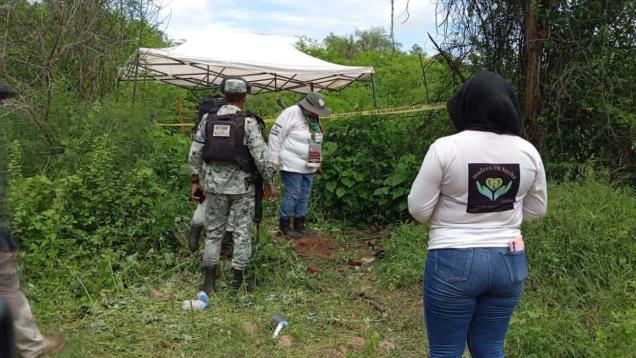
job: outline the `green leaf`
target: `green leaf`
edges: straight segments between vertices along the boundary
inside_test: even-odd
[[[356,182],[352,179],[348,177],[344,177],[341,179],[341,183],[348,187],[352,187],[355,183]]]
[[[337,185],[335,181],[330,181],[326,183],[326,188],[329,192],[333,192],[335,190],[336,186]]]
[[[381,187],[383,188],[379,188],[374,191],[373,195],[376,196],[384,195],[388,194],[389,188],[385,187]]]
[[[403,196],[404,194],[404,190],[403,188],[399,188],[394,190],[393,189],[392,195],[392,199],[396,199]]]
[[[368,174],[368,172],[363,172],[365,173],[360,172],[356,172],[355,175],[355,180],[358,182],[360,182],[364,180]]]
[[[339,187],[336,191],[336,195],[339,199],[340,198],[346,194],[346,190],[342,187]]]

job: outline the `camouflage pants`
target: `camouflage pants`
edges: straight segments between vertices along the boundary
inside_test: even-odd
[[[191,225],[196,226],[201,226],[205,225],[206,217],[206,211],[208,199],[206,198],[203,203],[198,204],[191,221]],[[226,231],[230,232],[234,232],[235,220],[233,213],[234,212],[230,212],[228,223],[227,228],[226,226]]]
[[[15,262],[15,255],[10,253],[0,252],[0,296],[7,304],[14,321],[15,337],[17,347],[22,357],[27,358],[37,357],[42,354],[48,343],[38,330],[27,299],[20,290],[19,285],[19,278],[16,269]]]
[[[215,194],[209,193],[206,199],[207,203],[206,223],[207,233],[203,257],[203,262],[205,266],[211,266],[218,265],[220,257],[221,245],[229,220],[233,216],[233,233],[234,247],[232,257],[232,268],[239,270],[243,270],[248,266],[251,253],[251,233],[255,207],[255,202],[254,193],[238,194]]]

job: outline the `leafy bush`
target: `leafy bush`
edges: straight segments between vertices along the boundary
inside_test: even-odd
[[[38,268],[37,272],[43,272],[41,268],[54,269],[58,258],[91,256],[108,248],[115,248],[127,253],[146,251],[167,237],[165,230],[170,227],[171,218],[166,221],[166,215],[183,206],[180,202],[186,202],[167,188],[151,167],[141,161],[129,172],[114,166],[110,137],[104,136],[97,139],[93,151],[88,153],[90,160],[77,173],[51,179],[44,175],[22,178],[21,172],[17,170],[20,157],[17,143],[11,157],[10,188],[9,195],[14,235],[20,239],[24,248],[32,254],[25,256],[27,267]],[[172,204],[174,209],[169,208],[168,203]]]
[[[348,120],[327,122],[324,150],[324,174],[316,179],[314,201],[324,211],[333,216],[351,221],[387,221],[406,217],[406,198],[429,145],[438,137],[451,133],[450,123],[443,112],[437,111],[422,115],[402,117],[365,117]]]
[[[152,251],[158,252],[163,246],[175,247],[174,232],[182,230],[174,225],[180,218],[191,214],[192,207],[188,200],[186,160],[188,138],[165,135],[141,114],[125,107],[110,103],[106,105],[97,102],[89,106],[70,108],[65,115],[56,116],[52,124],[60,131],[60,142],[64,144],[64,153],[57,156],[47,156],[37,152],[28,140],[27,123],[15,120],[3,124],[3,133],[12,138],[20,138],[9,145],[9,199],[12,229],[23,248],[26,273],[33,276],[50,275],[62,267],[83,277],[88,273],[97,278],[108,272],[109,280],[97,280],[83,286],[112,287],[116,281],[111,278],[122,275],[125,266]]]

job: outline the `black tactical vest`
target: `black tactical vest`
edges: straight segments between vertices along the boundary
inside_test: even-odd
[[[256,172],[256,166],[253,158],[245,142],[245,124],[246,114],[242,112],[224,115],[208,114],[205,132],[205,142],[203,156],[203,160],[208,164],[214,161],[234,163],[240,167],[242,171],[251,172]]]

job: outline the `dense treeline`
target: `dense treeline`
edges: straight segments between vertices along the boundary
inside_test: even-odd
[[[6,21],[0,24],[3,35],[1,77],[20,91],[20,98],[9,103],[3,133],[5,143],[17,141],[19,177],[43,175],[54,180],[72,174],[90,164],[90,154],[99,138],[118,150],[111,153],[117,169],[126,171],[139,166],[153,168],[161,177],[170,172],[177,177],[159,183],[168,191],[185,196],[185,163],[153,164],[185,149],[178,146],[160,153],[161,143],[147,136],[158,128],[146,129],[135,139],[125,129],[154,121],[176,121],[176,97],[184,97],[186,107],[194,108],[201,97],[215,90],[187,90],[154,83],[118,83],[118,71],[132,56],[137,46],[166,46],[170,41],[156,28],[157,5],[152,1],[55,1],[31,2],[14,0],[2,8]],[[603,164],[614,178],[632,178],[635,143],[633,101],[634,59],[627,56],[633,52],[634,36],[630,34],[633,6],[610,4],[597,11],[572,3],[537,13],[551,29],[542,50],[542,88],[557,92],[542,95],[537,124],[546,147],[545,160],[550,179],[575,179],[591,168],[604,173]],[[375,66],[376,104],[370,83],[355,83],[342,92],[328,94],[330,106],[337,112],[416,104],[442,102],[451,95],[462,78],[482,69],[496,69],[510,79],[523,95],[524,73],[524,22],[510,14],[522,15],[526,9],[519,5],[495,6],[491,3],[453,2],[440,4],[449,13],[441,55],[427,56],[417,45],[405,52],[382,28],[360,30],[349,36],[330,35],[320,41],[301,36],[295,46],[311,55],[342,64]],[[324,214],[352,220],[385,221],[406,217],[404,199],[422,156],[433,139],[454,132],[443,110],[413,115],[356,119],[326,123],[327,137],[325,175],[317,181],[317,194]],[[251,97],[247,107],[271,118],[278,114],[280,102],[289,105],[299,97],[295,94],[273,93]],[[173,143],[187,143],[177,130],[165,138],[181,138]],[[586,42],[594,49],[583,51],[576,43]],[[575,25],[581,28],[574,34],[565,29]],[[581,23],[573,20],[583,17],[589,20]],[[461,13],[469,14],[470,18],[456,17]]]
[[[470,0],[464,1],[442,0],[437,2],[443,19],[439,25],[444,38],[441,48],[451,67],[462,71],[454,71],[457,79],[482,69],[495,70],[513,82],[521,97],[526,135],[540,150],[547,161],[568,164],[592,162],[611,168],[615,178],[636,181],[636,20],[636,2],[599,0],[589,1],[570,1],[530,0],[511,2],[484,0]]]
[[[0,8],[0,33],[2,37],[0,49],[0,78],[15,88],[20,94],[20,99],[10,102],[9,107],[18,112],[35,125],[50,149],[59,148],[58,132],[56,118],[68,115],[74,106],[94,101],[112,94],[117,85],[118,69],[139,46],[155,47],[167,44],[165,37],[154,25],[158,8],[153,0],[138,1],[120,0],[57,0],[45,1],[7,0]]]
[[[134,53],[136,46],[166,46],[169,41],[156,25],[157,5],[152,1],[52,1],[32,2],[15,0],[2,7],[4,21],[0,25],[3,36],[0,69],[3,80],[16,87],[22,96],[8,104],[8,121],[3,121],[3,141],[18,143],[20,177],[39,175],[56,178],[74,173],[88,163],[97,138],[108,137],[123,162],[114,167],[124,170],[153,162],[159,153],[150,148],[158,145],[146,135],[133,139],[124,131],[130,118],[175,122],[176,97],[184,97],[186,107],[194,108],[201,97],[215,90],[190,90],[150,83],[117,83],[118,71]],[[633,108],[634,42],[633,5],[597,2],[542,5],[534,9],[543,29],[549,26],[541,51],[541,87],[540,100],[537,119],[538,131],[527,134],[544,150],[545,161],[551,179],[574,179],[591,168],[619,179],[634,178],[635,125]],[[357,31],[349,36],[330,35],[320,41],[301,36],[296,46],[311,55],[342,64],[375,66],[376,104],[369,83],[355,83],[342,92],[328,94],[329,104],[337,112],[445,101],[464,77],[483,69],[494,69],[507,76],[524,94],[525,45],[524,22],[512,14],[523,15],[527,8],[517,5],[496,6],[490,2],[440,2],[449,17],[440,25],[446,29],[441,55],[427,56],[417,45],[405,52],[381,27]],[[419,162],[433,139],[454,132],[443,110],[400,117],[365,118],[327,123],[326,175],[318,180],[317,191],[325,213],[343,218],[387,221],[405,217],[404,199]],[[295,94],[273,93],[251,97],[247,107],[271,118],[278,114],[280,102],[289,105],[299,97]],[[168,190],[185,189],[172,180]],[[169,170],[157,165],[154,170],[161,175]],[[181,162],[182,171],[173,171],[176,176],[188,175]],[[137,141],[140,151],[130,141]],[[167,152],[186,150],[180,147]]]

